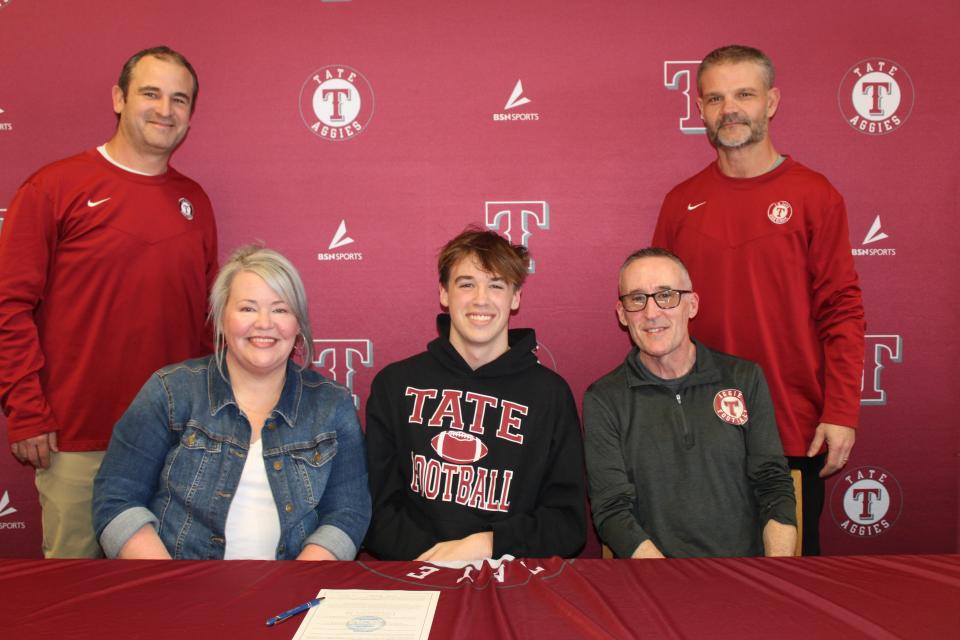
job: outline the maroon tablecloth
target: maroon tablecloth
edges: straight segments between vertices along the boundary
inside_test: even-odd
[[[415,562],[109,561],[0,560],[0,626],[3,638],[207,638],[215,640],[251,637],[285,639],[294,635],[302,616],[272,628],[265,627],[265,619],[313,597],[320,588],[435,589],[442,591],[430,638],[804,638],[883,638],[960,638],[960,555],[934,556],[869,556],[763,559],[703,559],[646,561],[604,560],[518,560],[506,562],[498,569],[448,569]]]

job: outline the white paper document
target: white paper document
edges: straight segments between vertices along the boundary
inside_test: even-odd
[[[325,640],[345,638],[371,638],[395,640],[428,640],[440,592],[436,591],[372,590],[348,589],[323,589],[317,595],[325,598],[319,605],[310,609],[295,635],[293,640]]]

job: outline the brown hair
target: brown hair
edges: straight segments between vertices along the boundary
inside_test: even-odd
[[[180,53],[167,46],[162,45],[142,50],[136,53],[127,60],[122,68],[117,85],[123,92],[124,98],[128,98],[128,91],[133,70],[137,63],[145,56],[151,56],[165,61],[177,63],[187,69],[192,76],[194,85],[190,108],[192,114],[195,109],[199,87],[198,77],[191,63]]]
[[[529,253],[526,248],[520,245],[514,245],[497,233],[474,226],[470,226],[444,246],[438,257],[438,271],[440,284],[446,287],[453,267],[463,258],[471,256],[475,258],[483,270],[501,277],[517,289],[521,288],[527,275],[530,261]]]
[[[775,79],[775,72],[773,64],[769,57],[760,50],[755,48],[742,45],[728,45],[716,49],[707,54],[701,62],[698,69],[697,76],[698,92],[702,87],[700,79],[705,71],[712,66],[720,64],[730,64],[742,62],[754,62],[760,65],[766,89],[773,88]]]

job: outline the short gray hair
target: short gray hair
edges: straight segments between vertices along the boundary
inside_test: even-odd
[[[622,278],[623,274],[629,265],[638,260],[648,258],[666,258],[674,262],[679,268],[683,277],[691,284],[688,285],[692,290],[692,280],[686,267],[680,258],[668,250],[658,247],[647,247],[636,251],[628,256],[621,266],[618,279],[618,289],[619,287],[619,282]]]
[[[743,62],[754,62],[760,66],[766,90],[771,89],[775,83],[775,71],[772,61],[763,51],[752,47],[734,44],[717,48],[706,55],[698,67],[697,78],[698,93],[702,90],[701,76],[710,67],[721,64],[733,64]]]
[[[257,275],[289,305],[299,324],[301,335],[304,341],[302,370],[309,367],[313,360],[313,342],[304,287],[298,271],[288,259],[276,251],[254,244],[239,247],[221,267],[210,292],[210,310],[209,319],[212,325],[214,334],[215,356],[218,368],[224,374],[223,363],[225,355],[225,339],[223,333],[223,320],[233,280],[240,272],[249,272]]]

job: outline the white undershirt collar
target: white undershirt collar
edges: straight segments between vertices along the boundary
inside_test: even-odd
[[[163,175],[161,174],[152,174],[136,170],[126,166],[118,162],[111,157],[107,151],[104,143],[96,148],[99,153],[109,162],[115,166],[125,171],[139,175],[152,177],[158,175]]]

